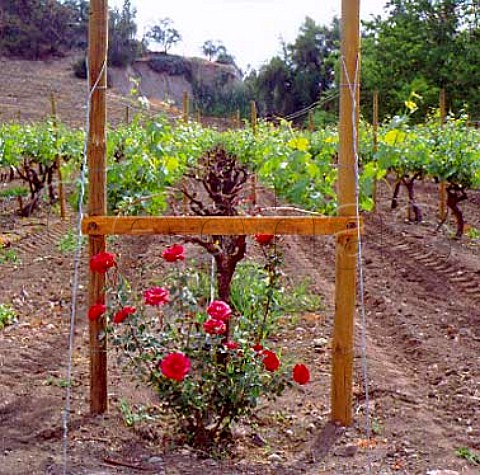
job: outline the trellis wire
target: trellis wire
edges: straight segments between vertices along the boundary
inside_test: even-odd
[[[66,395],[65,407],[63,417],[63,474],[67,475],[68,459],[68,429],[71,401],[71,396],[73,357],[73,345],[78,293],[79,275],[82,247],[82,236],[81,225],[83,217],[83,201],[85,194],[85,188],[87,161],[87,151],[89,131],[91,100],[105,70],[106,62],[104,61],[98,77],[92,87],[88,92],[86,108],[86,127],[82,162],[80,174],[80,191],[78,201],[77,231],[74,258],[74,268],[72,282],[72,286],[70,322],[70,327],[68,343],[68,353]],[[86,59],[87,77],[89,77],[89,68],[88,61]]]
[[[335,92],[328,96],[327,96],[320,100],[314,102],[308,106],[304,108],[290,114],[284,117],[285,120],[292,120],[302,116],[308,114],[308,112],[314,109],[319,106],[322,106],[335,99],[339,97],[340,93],[339,92]]]
[[[367,454],[368,474],[372,474],[372,462],[370,442],[371,432],[368,375],[367,340],[367,336],[365,304],[365,295],[363,264],[363,246],[361,232],[359,196],[359,165],[357,122],[357,87],[359,76],[359,59],[357,54],[354,82],[352,82],[349,76],[344,57],[342,55],[342,65],[352,101],[352,124],[353,140],[355,189],[355,201],[357,225],[357,229],[358,251],[357,255],[358,261],[358,273],[361,325],[361,346],[362,376],[365,394],[365,422],[367,445]]]

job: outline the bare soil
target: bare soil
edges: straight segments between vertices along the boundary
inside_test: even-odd
[[[114,350],[110,354],[109,365],[110,411],[104,416],[89,415],[88,332],[85,315],[86,257],[82,257],[74,346],[70,420],[66,448],[69,474],[285,474],[427,474],[428,470],[447,469],[464,474],[480,474],[480,468],[455,455],[461,446],[480,453],[480,243],[469,239],[455,241],[450,238],[453,223],[436,233],[436,186],[427,184],[419,187],[417,198],[428,221],[416,226],[405,221],[406,209],[388,210],[388,188],[383,184],[378,212],[366,216],[363,255],[365,327],[360,304],[356,326],[354,404],[354,425],[344,429],[329,423],[330,340],[334,310],[335,243],[333,238],[281,238],[278,245],[285,255],[285,272],[298,279],[310,277],[314,291],[322,295],[325,307],[292,321],[287,316],[274,344],[310,365],[313,379],[306,387],[290,389],[275,405],[265,403],[254,418],[235,428],[235,449],[228,458],[209,458],[170,443],[168,426],[140,424],[128,429],[119,409],[121,399],[138,404],[155,400],[147,390],[138,389],[117,366]],[[52,215],[32,220],[1,219],[1,234],[19,261],[0,264],[0,303],[11,303],[19,314],[18,322],[0,331],[0,475],[63,474],[64,452],[63,420],[66,395],[65,381],[67,366],[73,255],[60,249],[58,244],[76,221],[62,222]],[[115,240],[111,247],[120,257],[120,267],[138,282],[154,276],[161,264],[160,252],[171,239],[158,237],[130,237]],[[464,206],[467,222],[474,226],[480,223],[479,194],[473,194],[472,202]],[[367,439],[366,411],[368,402],[371,438]],[[368,398],[362,374],[367,372]],[[367,358],[362,357],[363,331]],[[250,243],[251,254],[255,254],[255,244]]]

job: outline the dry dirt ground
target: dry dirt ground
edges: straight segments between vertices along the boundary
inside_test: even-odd
[[[76,55],[68,56],[64,58],[41,61],[34,61],[16,60],[0,57],[0,82],[3,86],[0,90],[0,121],[5,122],[13,120],[21,122],[42,121],[52,114],[51,95],[55,97],[58,118],[67,125],[75,127],[84,127],[86,112],[85,106],[88,94],[86,81],[75,77],[72,70],[72,64],[84,55],[82,51]],[[107,91],[107,118],[109,123],[113,125],[124,122],[127,118],[127,105],[129,110],[128,115],[131,120],[134,111],[139,108],[138,102],[127,93],[123,94],[120,89],[110,87]],[[153,99],[150,104],[150,110],[151,114],[163,112],[173,116],[180,116],[177,108],[168,106],[161,101]],[[126,74],[120,70],[112,68],[109,73],[114,77],[123,78]],[[128,92],[128,84],[123,84],[123,90]]]
[[[109,360],[109,414],[93,417],[88,410],[88,338],[85,314],[86,258],[82,257],[73,359],[73,377],[70,420],[66,448],[69,474],[275,474],[423,474],[442,469],[464,474],[480,474],[480,467],[456,455],[456,451],[463,447],[480,454],[480,242],[472,240],[454,241],[449,238],[450,227],[435,233],[435,185],[422,186],[418,199],[425,211],[426,223],[415,225],[405,222],[405,209],[388,210],[387,186],[383,186],[379,212],[366,216],[363,254],[366,360],[362,356],[361,308],[356,323],[354,407],[354,426],[344,429],[329,424],[330,340],[332,329],[334,286],[334,238],[282,238],[278,245],[285,255],[285,271],[294,278],[311,278],[313,290],[323,296],[323,307],[292,322],[286,321],[274,344],[305,360],[312,369],[312,382],[304,387],[291,389],[276,403],[263,406],[255,418],[235,428],[236,447],[231,457],[224,460],[201,457],[187,448],[166,444],[169,427],[126,427],[119,408],[122,400],[138,403],[152,401],[152,394],[137,389],[117,367],[113,350]],[[0,264],[0,303],[11,303],[19,314],[18,322],[0,332],[0,475],[63,474],[64,448],[63,418],[66,394],[65,384],[73,260],[73,254],[58,245],[76,222],[62,222],[53,215],[33,220],[14,221],[2,217],[1,234],[8,235],[17,261]],[[111,246],[120,255],[120,267],[134,277],[142,268],[154,273],[156,265],[161,266],[160,252],[169,239],[158,237],[117,239]],[[474,195],[471,203],[464,206],[468,223],[480,227],[479,195]],[[367,399],[372,435],[369,443],[366,434]],[[367,369],[368,399],[362,374]]]

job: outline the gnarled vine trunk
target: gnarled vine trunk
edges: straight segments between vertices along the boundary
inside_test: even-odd
[[[455,234],[456,239],[461,239],[463,235],[464,231],[464,224],[465,224],[462,212],[458,205],[461,202],[468,198],[465,190],[459,185],[452,185],[447,186],[446,190],[447,192],[447,207],[450,208],[456,220],[457,225],[456,236]]]
[[[410,179],[403,177],[402,182],[407,189],[409,201],[409,209],[413,212],[414,216],[414,221],[418,223],[423,221],[423,217],[422,212],[415,200],[414,189],[414,184],[415,180],[418,176],[416,175]]]
[[[229,154],[221,147],[216,147],[205,154],[200,161],[197,171],[186,176],[200,184],[210,200],[199,199],[196,193],[189,191],[185,185],[182,191],[188,202],[190,210],[196,215],[203,216],[238,216],[237,208],[241,200],[241,195],[244,186],[248,179],[248,173],[245,167],[239,163],[235,156]],[[216,276],[218,295],[219,299],[230,304],[231,283],[238,263],[245,257],[246,247],[246,235],[233,235],[231,236],[212,236],[207,239],[195,238],[189,238],[189,241],[199,244],[214,257],[216,265]],[[224,339],[229,339],[230,331],[230,326],[227,320],[227,331]]]

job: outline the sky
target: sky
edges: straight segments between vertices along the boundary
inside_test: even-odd
[[[173,25],[182,36],[182,41],[168,52],[173,54],[202,57],[201,47],[206,40],[219,40],[223,42],[229,54],[233,55],[240,68],[245,71],[250,67],[257,69],[265,62],[281,51],[281,39],[288,43],[293,42],[297,36],[301,25],[308,15],[318,24],[329,25],[334,16],[340,16],[341,0],[167,0],[132,0],[132,4],[137,10],[137,19],[140,35],[158,19],[168,17],[173,20]],[[361,17],[366,20],[372,15],[380,15],[383,11],[387,0],[361,0]],[[109,5],[122,7],[123,0],[110,0]]]

